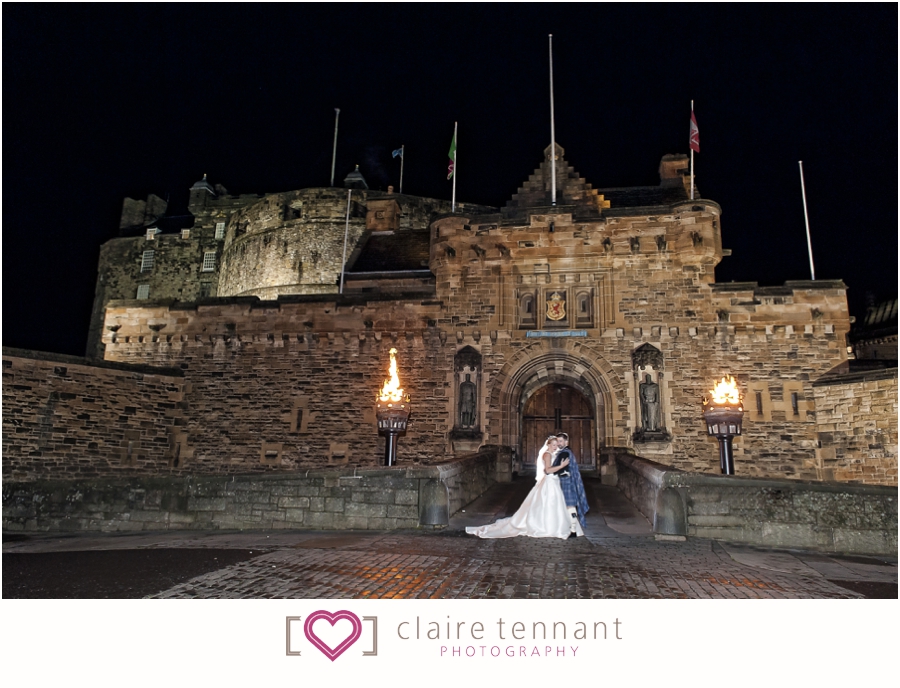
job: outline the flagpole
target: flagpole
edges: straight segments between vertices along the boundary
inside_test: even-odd
[[[805,190],[805,184],[803,172],[803,165],[802,161],[799,161],[802,195],[806,228],[811,275],[811,279],[815,282],[815,277],[811,239],[809,222],[807,208],[807,204]]]
[[[551,182],[552,186],[551,195],[551,205],[556,206],[556,177],[555,134],[554,98],[553,87],[553,68],[552,45],[552,34],[549,34],[549,55],[550,77],[550,103],[551,125],[551,151],[550,155],[551,165]]]
[[[399,193],[402,194],[403,190],[403,175],[405,156],[405,146],[401,144],[401,169],[400,176]]]
[[[340,110],[339,108],[335,108],[335,131],[334,135],[333,158],[331,172],[331,186],[334,187],[334,177],[335,172],[336,152],[338,132],[338,121]]]
[[[349,229],[349,219],[351,203],[351,197],[352,189],[348,189],[346,217],[345,232],[342,263],[341,269],[339,293],[343,294],[345,268]]]
[[[452,202],[452,207],[451,212],[455,214],[456,198],[456,182],[458,169],[457,162],[457,149],[458,144],[457,139],[457,121],[454,124],[454,136],[453,140],[455,145],[454,147],[453,164],[454,162],[453,173]]]
[[[694,152],[693,145],[690,145],[691,157],[691,162],[690,160],[691,168],[690,174],[691,178],[691,182],[690,199],[694,201]],[[691,106],[692,118],[693,116],[694,106],[694,102],[695,101],[691,100]]]

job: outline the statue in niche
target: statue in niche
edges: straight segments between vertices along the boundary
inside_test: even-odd
[[[455,385],[455,405],[450,406],[447,410],[453,425],[448,437],[455,453],[465,453],[477,451],[484,439],[484,433],[480,430],[479,405],[479,390],[482,360],[481,354],[471,346],[466,346],[457,352],[454,358],[453,375],[453,385]]]
[[[639,392],[642,421],[642,429],[645,433],[656,432],[660,430],[660,389],[658,384],[653,382],[650,374],[645,374],[645,381],[640,384],[639,388]]]
[[[459,402],[458,406],[459,424],[459,428],[469,428],[475,426],[476,404],[476,386],[471,380],[471,374],[466,372],[465,381],[460,384],[459,391]]]

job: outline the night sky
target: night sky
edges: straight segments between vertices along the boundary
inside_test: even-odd
[[[695,172],[701,194],[723,206],[723,245],[734,253],[717,268],[717,279],[777,284],[810,276],[797,160],[803,160],[817,278],[846,281],[853,315],[862,316],[867,291],[883,299],[897,294],[897,5],[612,6],[601,3],[569,6],[318,5],[77,6],[4,4],[3,14],[3,345],[83,355],[101,244],[117,235],[122,199],[154,193],[170,200],[169,213],[185,213],[189,187],[204,174],[233,193],[265,193],[329,185],[335,107],[341,108],[336,182],[358,164],[373,189],[397,185],[400,167],[390,151],[406,144],[405,193],[450,199],[446,157],[455,121],[459,121],[458,199],[501,207],[540,162],[549,138],[547,34],[553,32],[557,139],[570,163],[594,187],[657,185],[659,160],[665,153],[688,153],[689,102],[694,99],[701,144]]]

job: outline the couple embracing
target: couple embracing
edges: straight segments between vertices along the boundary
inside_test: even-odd
[[[584,535],[584,515],[588,510],[584,487],[574,455],[568,447],[568,436],[565,432],[549,436],[537,455],[536,464],[536,483],[520,507],[513,516],[499,520],[489,525],[465,528],[468,533],[484,538],[503,538],[520,536],[568,538]]]

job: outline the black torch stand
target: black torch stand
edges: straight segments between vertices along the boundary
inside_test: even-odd
[[[719,445],[720,467],[722,475],[735,475],[735,468],[732,441],[735,435],[742,435],[742,422],[743,412],[741,406],[710,406],[704,411],[703,416],[706,422],[709,435],[716,437]]]
[[[384,465],[388,467],[392,466],[396,463],[397,443],[397,437],[398,433],[394,431],[388,431],[385,435],[386,439],[385,448]]]
[[[376,413],[377,425],[379,433],[384,434],[386,439],[385,446],[384,465],[388,467],[395,465],[397,454],[398,435],[406,432],[409,414],[408,400],[394,403],[380,402],[376,403]]]
[[[720,462],[721,473],[725,475],[735,475],[733,449],[732,444],[734,436],[728,435],[726,436],[718,436],[717,439],[719,444]]]

